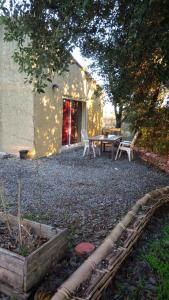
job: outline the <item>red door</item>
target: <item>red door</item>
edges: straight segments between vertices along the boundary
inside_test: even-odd
[[[77,143],[79,140],[80,142],[81,123],[82,107],[82,103],[78,101],[69,100],[65,99],[63,102],[63,118],[62,137],[62,145],[67,145]]]
[[[64,100],[63,103],[63,117],[62,134],[62,145],[68,145],[69,143],[69,129],[70,125],[69,127],[70,119],[70,101],[68,100]]]

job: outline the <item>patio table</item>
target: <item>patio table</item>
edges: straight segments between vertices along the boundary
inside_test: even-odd
[[[101,151],[102,149],[102,145],[104,142],[109,143],[113,146],[110,147],[112,148],[111,151],[111,156],[114,161],[115,157],[115,153],[114,149],[115,150],[114,146],[117,141],[121,142],[122,136],[116,135],[111,135],[110,137],[103,135],[97,135],[99,136],[89,137],[89,144],[91,147],[91,143],[94,142],[101,142]]]

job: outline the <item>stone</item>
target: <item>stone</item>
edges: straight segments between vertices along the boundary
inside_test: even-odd
[[[75,247],[75,252],[79,255],[84,255],[89,254],[94,251],[95,247],[95,245],[91,243],[85,242],[83,242],[79,244]]]

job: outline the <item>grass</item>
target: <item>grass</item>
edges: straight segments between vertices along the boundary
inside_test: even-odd
[[[27,248],[24,244],[23,246],[20,246],[18,253],[20,255],[24,257],[28,256],[29,255],[29,251],[28,246]]]
[[[157,300],[169,300],[169,225],[167,225],[162,228],[161,234],[162,233],[160,238],[152,241],[149,244],[147,253],[143,253],[141,254],[142,258],[146,260],[150,265],[157,277],[156,291],[157,293]]]
[[[31,221],[36,221],[37,219],[36,215],[33,213],[27,213],[23,215],[23,218]]]
[[[132,300],[139,299],[140,297],[140,293],[144,287],[145,283],[145,282],[144,278],[141,278],[138,283],[137,287],[133,289],[133,290],[130,295],[129,294],[125,300]],[[148,300],[148,298],[146,299]]]

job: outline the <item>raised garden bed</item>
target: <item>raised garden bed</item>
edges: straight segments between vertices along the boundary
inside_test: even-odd
[[[31,228],[32,231],[43,240],[39,248],[35,250],[31,253],[25,257],[13,252],[6,249],[0,248],[0,291],[4,293],[17,298],[18,299],[27,299],[30,291],[42,278],[49,270],[52,265],[54,261],[58,261],[64,254],[67,248],[67,230],[63,229],[54,228],[50,226],[31,221],[25,219],[21,222],[23,226]],[[17,226],[18,222],[18,218],[8,214],[9,225],[10,223],[11,228]],[[0,221],[5,222],[7,217],[3,214],[5,213],[0,213]]]

